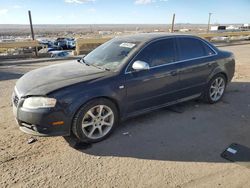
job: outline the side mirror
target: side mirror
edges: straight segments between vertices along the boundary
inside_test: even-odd
[[[132,66],[132,68],[136,71],[149,70],[150,69],[149,64],[143,61],[135,61]]]

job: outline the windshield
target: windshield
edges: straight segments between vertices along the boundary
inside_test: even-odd
[[[103,68],[103,69],[107,69],[115,71],[116,70],[125,62],[129,54],[130,54],[137,49],[139,42],[134,42],[136,41],[130,42],[122,40],[114,39],[105,43],[94,50],[84,57],[84,61],[89,65],[90,65]]]

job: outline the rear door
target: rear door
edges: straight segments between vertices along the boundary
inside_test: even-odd
[[[180,66],[180,73],[179,71],[180,77],[181,97],[186,97],[198,94],[202,92],[207,81],[208,77],[212,71],[215,64],[215,57],[217,53],[202,40],[198,38],[185,36],[183,37],[177,37],[178,59]]]
[[[132,61],[126,72],[126,79],[127,101],[127,113],[130,114],[134,112],[144,110],[158,106],[163,105],[168,102],[175,100],[176,98],[175,92],[179,89],[178,81],[179,81],[178,69],[178,65],[175,64],[176,58],[176,49],[175,38],[170,38],[157,41],[150,44],[141,51]],[[151,69],[138,72],[133,71],[132,66],[133,62],[138,60],[143,61],[148,63]]]

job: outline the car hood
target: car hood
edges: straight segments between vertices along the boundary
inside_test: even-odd
[[[105,71],[92,66],[88,66],[74,61],[63,63],[49,66],[41,68],[31,71],[27,73],[18,80],[16,84],[16,89],[19,96],[38,95],[45,95],[55,90],[74,84],[95,79],[103,77],[110,73],[109,71]]]

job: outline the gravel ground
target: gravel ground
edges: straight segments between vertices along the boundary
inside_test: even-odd
[[[171,108],[162,109],[127,121],[121,124],[109,139],[95,145],[88,145],[81,149],[77,150],[71,147],[68,141],[61,137],[49,138],[37,138],[36,142],[32,144],[27,143],[31,136],[20,132],[14,120],[10,103],[11,94],[16,81],[21,76],[30,70],[54,63],[52,62],[15,64],[0,66],[0,127],[1,131],[0,142],[0,187],[210,187],[250,187],[250,170],[247,163],[232,163],[222,159],[220,155],[226,147],[235,142],[250,147],[250,52],[250,45],[223,47],[222,49],[229,50],[235,53],[237,64],[237,68],[234,80],[229,86],[223,101],[215,105],[210,105],[195,101],[188,102]]]

